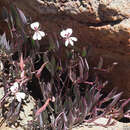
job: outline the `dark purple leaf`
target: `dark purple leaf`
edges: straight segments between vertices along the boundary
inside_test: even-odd
[[[111,108],[118,102],[120,98],[123,93],[123,92],[120,93],[112,97],[113,99],[113,100],[108,107],[109,108]]]
[[[76,81],[76,74],[73,72],[71,68],[69,70],[69,77],[73,83]]]
[[[130,102],[130,98],[125,101],[124,102],[121,106],[123,110],[125,106]]]
[[[21,19],[23,23],[23,24],[27,24],[27,20],[25,15],[24,15],[23,11],[18,8],[17,9],[18,11]]]
[[[101,69],[103,65],[103,58],[101,56],[98,64],[98,67],[96,68]]]
[[[80,75],[80,79],[83,79],[83,75],[84,77],[83,72],[83,65],[80,59],[79,63],[79,67]]]
[[[85,67],[87,70],[88,72],[89,70],[89,66],[86,58],[84,59],[85,61]]]

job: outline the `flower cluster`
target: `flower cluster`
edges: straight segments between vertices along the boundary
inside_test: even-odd
[[[74,46],[74,42],[72,41],[75,41],[76,43],[77,39],[76,37],[71,37],[72,33],[73,32],[71,28],[69,28],[65,30],[62,30],[60,34],[62,38],[63,37],[65,40],[65,46],[68,46],[69,44],[73,46]],[[31,24],[30,27],[35,31],[33,37],[34,40],[41,40],[42,38],[43,36],[44,38],[45,34],[43,31],[40,31],[39,26],[39,22],[35,22]]]
[[[13,85],[13,86],[10,87],[11,93],[16,96],[14,97],[19,101],[17,102],[21,102],[23,98],[24,100],[26,95],[24,94],[26,93],[20,92],[18,91],[19,85],[16,81]]]

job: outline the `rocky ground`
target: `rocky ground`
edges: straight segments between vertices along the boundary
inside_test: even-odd
[[[107,127],[107,128],[100,126],[99,126],[92,124],[86,124],[86,123],[76,127],[71,130],[130,130],[130,123],[122,123],[117,121],[116,120],[115,125]],[[0,128],[0,130],[24,130],[20,127],[16,128],[12,128],[6,127],[5,122]],[[101,124],[105,124],[106,123],[106,119],[100,118],[102,119],[98,119],[97,121],[94,121]]]

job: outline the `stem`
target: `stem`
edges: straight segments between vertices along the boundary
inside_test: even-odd
[[[6,96],[5,94],[0,101],[0,108],[1,106],[1,105],[5,99],[10,93],[9,91],[7,94],[6,92]]]
[[[48,106],[50,101],[51,101],[51,98],[48,98],[43,106],[39,109],[37,111],[35,115],[38,116],[39,116],[40,113],[45,110],[47,106]]]

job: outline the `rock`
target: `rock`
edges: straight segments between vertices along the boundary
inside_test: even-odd
[[[115,123],[115,124],[111,126],[105,128],[105,127],[95,125],[94,123],[83,123],[83,124],[76,127],[72,128],[72,130],[129,130],[130,128],[130,123],[122,123],[117,121],[113,119],[111,120],[116,122]],[[95,121],[95,122],[99,124],[104,124],[105,125],[107,123],[108,119],[104,118],[100,118]],[[5,124],[5,122],[0,128],[2,130],[14,130],[14,128],[7,127]],[[20,126],[19,128],[15,128],[15,130],[23,130]]]
[[[8,122],[7,124],[5,120],[3,123],[2,119],[3,121],[2,115],[0,115],[0,119],[1,125],[0,126],[0,130],[6,130],[7,129],[12,130],[16,129],[14,130],[24,130],[23,126],[24,127],[26,128],[28,123],[28,122],[33,120],[33,111],[31,110],[33,110],[35,105],[35,101],[34,100],[32,96],[31,98],[30,94],[27,99],[29,102],[24,105],[22,103],[23,107],[23,111],[20,111],[19,115],[20,115],[21,120],[19,120],[20,125],[16,128],[13,124],[11,127],[9,127],[7,126]],[[2,86],[0,89],[0,101],[4,95],[4,89]],[[2,111],[0,107],[0,112],[1,113],[2,113],[1,110]]]
[[[116,123],[111,126],[107,127],[102,127],[101,125],[105,125],[106,125],[106,124],[108,120],[109,119],[104,118],[100,118],[96,120],[93,122],[97,123],[95,124],[94,123],[84,123],[80,126],[74,128],[71,130],[118,130],[129,129],[130,127],[130,123],[125,124],[127,123],[122,123],[117,121],[113,119],[112,118],[111,123],[114,121]],[[100,124],[100,125],[101,126],[95,125],[97,124]]]
[[[33,111],[35,104],[35,102],[32,96],[29,95],[28,100],[29,102],[25,105],[23,107],[24,112],[22,112],[20,113],[20,117],[22,120],[20,122],[21,125],[25,127],[27,126],[28,122],[34,120],[33,117],[33,113],[34,115]],[[31,115],[32,115],[32,116],[31,117]]]
[[[13,124],[11,127],[9,127],[6,125],[8,124],[6,119],[6,122],[5,119],[3,123],[2,119],[3,120],[2,114],[2,110],[0,106],[0,120],[1,124],[0,126],[0,130],[5,130],[7,129],[12,130],[16,129],[14,130],[24,130],[23,126],[24,127],[27,127],[28,122],[33,120],[33,113],[34,115],[33,111],[35,104],[35,102],[32,96],[28,95],[28,98],[25,100],[28,100],[28,102],[25,102],[27,103],[23,105],[22,103],[23,109],[23,111],[20,111],[19,115],[20,115],[21,120],[19,120],[20,125],[16,128]],[[0,100],[3,98],[4,94],[4,87],[0,87]],[[11,96],[9,100],[12,101],[13,97],[12,99]]]
[[[14,4],[24,12],[28,16],[32,17],[32,22],[37,21],[41,22],[41,28],[48,34],[57,33],[59,36],[60,31],[69,27],[74,29],[74,36],[78,37],[77,46],[81,47],[91,45],[92,48],[89,54],[89,63],[91,67],[95,66],[98,62],[99,57],[102,56],[104,60],[104,67],[106,67],[114,62],[118,62],[118,64],[113,71],[105,76],[104,78],[111,82],[107,85],[111,87],[109,89],[113,87],[118,87],[118,90],[124,92],[124,97],[126,98],[130,97],[130,86],[129,88],[130,82],[129,78],[130,76],[130,31],[130,0],[23,0],[21,1],[17,0],[13,0]],[[1,0],[1,5],[8,5],[6,0]],[[42,43],[45,43],[45,39],[43,39]]]

